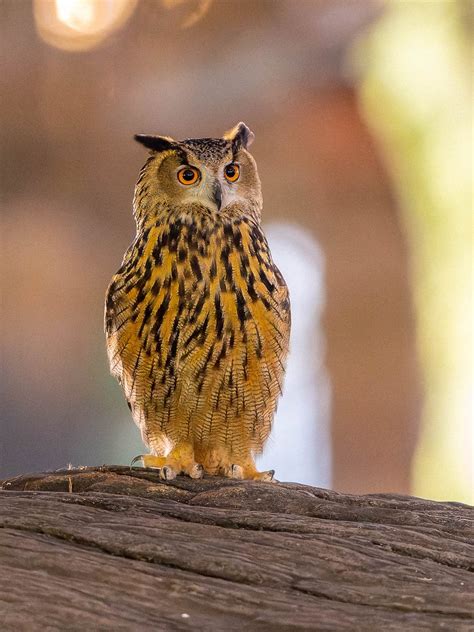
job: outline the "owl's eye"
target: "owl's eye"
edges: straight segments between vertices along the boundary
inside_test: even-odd
[[[240,170],[239,165],[235,163],[231,163],[224,168],[224,174],[226,178],[229,182],[236,182],[239,178],[240,174]]]
[[[178,171],[177,176],[180,183],[184,185],[190,185],[195,184],[199,180],[200,176],[200,172],[196,167],[186,166]]]

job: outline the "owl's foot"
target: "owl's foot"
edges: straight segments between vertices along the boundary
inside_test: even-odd
[[[255,472],[253,476],[252,477],[253,480],[259,480],[267,482],[276,482],[274,478],[275,471],[274,469],[262,472]]]
[[[204,469],[207,474],[213,476],[222,476],[233,479],[244,480],[258,480],[268,482],[274,481],[274,470],[262,472],[257,471],[252,454],[238,454],[230,452],[227,447],[222,445],[215,446],[199,445],[195,445],[196,458],[203,463]]]
[[[247,467],[236,464],[233,464],[221,469],[222,475],[228,478],[237,479],[258,480],[268,482],[274,482],[274,477],[275,471],[271,470],[259,472],[252,466]]]
[[[242,466],[235,464],[233,464],[221,469],[222,475],[228,478],[237,479],[244,479],[244,470]]]
[[[137,456],[132,462],[131,466],[141,459],[144,467],[158,469],[160,478],[164,480],[172,480],[179,474],[185,474],[194,479],[199,479],[203,477],[204,471],[203,466],[195,462],[192,447],[187,444],[179,444],[166,456],[158,456],[150,454]]]
[[[202,465],[196,462],[193,447],[190,443],[182,442],[184,443],[179,443],[175,446],[167,457],[167,459],[170,465],[175,468],[178,473],[186,474],[187,475],[194,479],[199,479],[203,477],[204,473],[204,469]]]
[[[141,460],[143,465],[142,467],[155,469],[159,470],[159,477],[163,480],[172,480],[177,477],[177,473],[175,469],[167,463],[167,457],[161,457],[149,454],[145,455],[139,455],[133,459],[131,463],[131,468],[137,462]]]

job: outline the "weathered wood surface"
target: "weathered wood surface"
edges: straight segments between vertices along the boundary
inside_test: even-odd
[[[194,481],[183,477],[164,483],[153,470],[101,467],[24,476],[3,482],[0,500],[0,630],[6,631],[63,630],[204,630],[208,631],[361,630],[473,630],[473,509],[466,506],[391,495],[349,496],[297,484],[230,481],[219,478]]]

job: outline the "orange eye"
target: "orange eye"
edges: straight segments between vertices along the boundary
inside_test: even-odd
[[[180,183],[184,185],[190,185],[194,184],[198,181],[200,177],[200,173],[198,169],[190,166],[186,166],[178,171],[177,176]]]
[[[240,170],[239,165],[235,163],[231,163],[224,168],[224,174],[226,178],[229,182],[236,182],[239,178],[240,174]]]

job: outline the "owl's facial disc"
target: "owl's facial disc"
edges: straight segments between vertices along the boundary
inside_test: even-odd
[[[235,147],[228,141],[213,139],[192,140],[177,142],[151,156],[137,187],[137,206],[144,196],[155,201],[162,201],[175,208],[182,206],[205,206],[213,212],[223,213],[230,207],[239,213],[253,212],[261,207],[262,201],[260,183],[255,162],[244,146]]]

